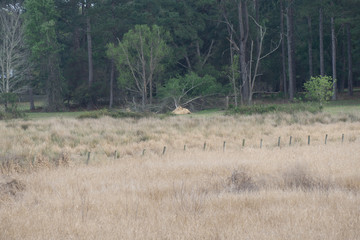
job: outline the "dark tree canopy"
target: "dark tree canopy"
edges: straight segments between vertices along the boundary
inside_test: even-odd
[[[253,95],[257,97],[259,93],[275,93],[280,92],[291,93],[283,96],[290,100],[296,97],[310,77],[322,75],[336,76],[336,91],[343,91],[348,88],[351,95],[354,87],[359,86],[360,71],[358,67],[360,63],[360,51],[358,47],[360,39],[359,14],[360,0],[307,0],[303,1],[287,0],[239,0],[235,1],[221,0],[181,1],[159,0],[126,0],[122,1],[108,0],[8,0],[1,3],[3,8],[14,6],[21,8],[21,23],[24,30],[26,49],[30,54],[28,60],[34,64],[31,71],[33,92],[47,94],[48,110],[60,110],[64,104],[74,104],[79,107],[108,105],[123,106],[137,105],[154,106],[164,104],[164,96],[171,97],[163,91],[173,85],[174,79],[186,81],[186,77],[196,75],[200,79],[214,79],[211,84],[218,88],[211,97],[222,97],[229,96],[230,100],[245,104],[251,104]],[[153,62],[152,54],[142,50],[150,59],[141,58],[141,50],[131,49],[127,56],[137,56],[136,69],[146,65],[145,75],[151,70],[151,74],[142,76],[145,80],[139,88],[131,77],[130,65],[119,61],[119,57],[109,54],[109,46],[120,47],[124,44],[130,44],[129,37],[139,26],[148,27],[157,26],[165,35],[159,35],[157,39],[166,43],[166,52],[155,66],[147,66],[144,61]],[[150,41],[138,46],[147,46],[151,51],[156,43]],[[199,101],[204,97],[200,94],[191,97]]]

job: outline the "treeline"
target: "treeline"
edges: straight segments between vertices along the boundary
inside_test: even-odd
[[[206,96],[231,96],[231,104],[252,104],[254,93],[279,92],[286,99],[293,100],[298,92],[303,90],[303,85],[311,76],[328,75],[334,79],[333,100],[337,98],[337,93],[345,90],[351,95],[359,77],[360,52],[358,47],[360,39],[359,14],[360,0],[201,0],[197,1],[149,0],[17,0],[5,0],[0,2],[0,94],[25,93],[47,95],[47,111],[59,111],[70,105],[91,108],[101,105],[135,106],[141,109],[149,109],[163,107],[185,106]]]

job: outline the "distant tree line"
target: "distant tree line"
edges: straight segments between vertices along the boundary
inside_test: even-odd
[[[337,93],[345,91],[351,96],[360,76],[360,37],[359,14],[360,0],[203,0],[199,1],[141,0],[5,0],[0,2],[0,94],[17,93],[46,94],[46,111],[59,111],[72,104],[90,109],[106,104],[111,108],[115,105],[134,105],[144,110],[161,105],[172,107],[181,105],[185,106],[205,96],[230,96],[235,106],[252,104],[254,94],[265,92],[280,92],[285,99],[293,101],[298,91],[303,91],[304,83],[312,77],[329,75],[334,80],[332,98],[337,99]]]

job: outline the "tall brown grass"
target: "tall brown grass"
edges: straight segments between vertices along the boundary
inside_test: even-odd
[[[0,239],[360,239],[360,173],[359,148],[360,122],[328,116],[298,116],[297,122],[287,121],[294,116],[284,115],[279,121],[278,116],[267,115],[247,117],[177,117],[165,119],[117,120],[106,118],[95,120],[56,119],[35,121],[0,122],[0,131],[4,137],[0,139],[2,167],[2,175],[0,179]],[[277,142],[279,135],[283,140],[292,136],[295,141],[291,147],[284,141],[279,149]],[[91,151],[90,163],[86,165],[87,151]],[[307,135],[311,135],[311,146],[307,145]],[[325,134],[329,135],[328,144],[324,145]],[[241,148],[242,138],[246,138],[246,146]],[[263,148],[259,149],[259,139],[263,139]],[[167,146],[166,154],[162,155],[162,146]],[[208,148],[204,152],[202,148],[206,140]],[[227,143],[225,152],[222,151],[223,141]],[[341,134],[345,134],[345,142],[341,143]],[[116,149],[119,155],[115,160],[113,153]],[[311,119],[320,118],[324,123]],[[188,147],[183,150],[184,143]]]

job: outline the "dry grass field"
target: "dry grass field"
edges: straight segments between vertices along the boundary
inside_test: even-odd
[[[300,113],[293,115],[260,115],[239,117],[221,116],[181,116],[162,119],[149,118],[140,120],[103,118],[82,120],[58,118],[38,120],[0,122],[0,154],[1,164],[0,187],[0,239],[360,239],[360,115],[352,114],[332,115],[321,113],[316,115]],[[327,133],[329,137],[325,146],[324,139]],[[281,147],[276,146],[281,136]],[[311,138],[311,145],[307,143],[309,134]],[[87,165],[88,152],[92,152]],[[291,135],[292,145],[288,146]],[[247,139],[243,148],[242,140]],[[263,138],[263,146],[258,147]],[[226,150],[222,150],[226,140]],[[162,154],[164,145],[167,151]],[[204,141],[207,147],[203,151]]]

